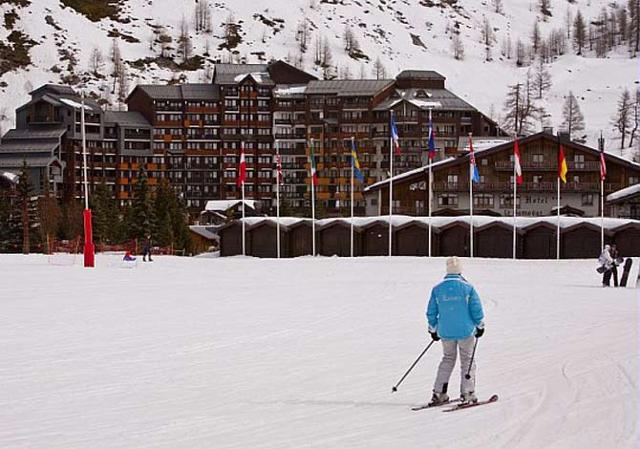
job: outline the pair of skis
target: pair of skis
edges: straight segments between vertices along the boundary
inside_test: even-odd
[[[466,409],[488,404],[498,401],[498,395],[493,394],[489,399],[472,403],[459,404],[460,399],[454,399],[444,403],[440,404],[433,405],[427,404],[419,406],[414,407],[410,410],[417,411],[433,408],[436,408],[448,405],[453,405],[452,407],[446,408],[441,411],[446,412],[450,412],[458,410]]]

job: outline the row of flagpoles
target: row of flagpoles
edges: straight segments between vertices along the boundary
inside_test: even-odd
[[[388,254],[393,255],[392,237],[393,215],[393,157],[401,154],[398,132],[393,110],[390,114],[389,183]],[[432,165],[436,154],[435,137],[431,111],[429,109],[428,143],[428,257],[432,256],[432,228],[431,224],[433,199],[432,180]],[[481,179],[475,157],[471,132],[469,135],[469,256],[474,257],[473,184],[481,183]],[[513,147],[513,258],[517,258],[517,186],[523,183],[522,165],[518,138],[515,137]],[[354,257],[354,184],[356,179],[361,183],[366,182],[358,159],[355,137],[351,137],[351,154],[350,205],[351,218],[350,241],[350,256]],[[561,182],[566,185],[568,168],[563,146],[558,141],[557,206],[556,256],[560,259],[561,201]],[[310,158],[312,226],[312,254],[316,256],[315,207],[315,191],[318,184],[318,180],[315,157],[315,140],[311,139],[309,148]],[[244,145],[241,141],[241,150],[237,184],[241,188],[242,208],[242,254],[246,256],[245,223],[245,184],[247,173]],[[276,177],[277,257],[281,258],[280,211],[280,185],[284,183],[281,157],[277,141],[275,158],[277,175]],[[601,246],[604,246],[604,181],[607,173],[604,148],[600,148],[600,178]]]

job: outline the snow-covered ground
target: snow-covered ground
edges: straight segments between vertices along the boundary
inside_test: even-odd
[[[43,448],[172,448],[521,448],[636,448],[638,441],[638,289],[601,289],[594,261],[552,261],[464,260],[466,277],[476,285],[485,305],[487,331],[477,347],[479,396],[501,395],[498,403],[450,414],[436,410],[410,412],[410,407],[428,399],[441,349],[434,347],[393,395],[390,389],[428,342],[423,313],[430,288],[443,276],[444,259],[419,258],[304,258],[280,261],[245,258],[190,259],[162,257],[133,269],[120,269],[117,256],[97,256],[97,269],[50,265],[46,256],[1,256],[0,301],[0,446],[4,449]],[[451,382],[457,394],[458,372]]]

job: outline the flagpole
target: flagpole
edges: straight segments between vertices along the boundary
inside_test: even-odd
[[[516,231],[516,226],[517,218],[516,220],[517,210],[517,179],[515,153],[514,154],[514,161],[513,184],[514,182],[513,191],[513,259],[516,259],[517,238]]]
[[[244,180],[241,181],[242,203],[242,253],[244,257],[246,255],[246,251],[245,224],[246,226],[245,219],[245,184]]]
[[[391,130],[391,126],[393,115],[393,109],[390,112],[390,125],[389,154],[390,169],[389,188],[389,213],[388,238],[389,236],[388,245],[388,255],[392,257],[392,226],[393,204],[393,139]]]
[[[600,248],[604,248],[604,180],[601,175],[600,185],[601,189],[601,244]]]
[[[315,195],[314,174],[313,172],[315,164],[313,147],[314,145],[314,140],[312,137],[311,142],[311,181],[310,179],[311,185],[311,193],[312,215],[312,252],[314,257],[316,254],[316,243],[315,220]]]
[[[279,163],[279,145],[277,140],[275,141],[276,151],[276,186],[277,218],[277,240],[276,238],[277,246],[277,258],[280,259],[281,255],[280,230],[280,191],[279,187],[280,181],[280,173],[278,165]]]
[[[428,192],[428,257],[432,257],[432,161],[431,148],[429,147],[432,136],[433,131],[432,116],[432,110],[433,109],[429,108],[429,121],[430,125],[428,146],[429,148],[428,153],[429,165]]]
[[[560,178],[558,175],[557,182],[557,243],[556,247],[557,251],[557,258],[559,261],[560,257]]]
[[[470,157],[469,170],[469,181],[470,191],[469,189],[470,197],[470,250],[470,257],[473,258],[474,256],[473,246],[474,244],[473,236],[474,232],[473,219],[473,171],[474,167],[472,167],[471,160],[473,156],[472,151],[474,150],[471,148],[472,142],[472,134],[469,132]]]
[[[353,154],[353,150],[355,147],[355,138],[353,137],[351,138],[352,144],[351,167],[351,189],[350,193],[351,197],[350,203],[351,213],[350,240],[350,253],[351,257],[354,257],[354,175],[355,163]]]

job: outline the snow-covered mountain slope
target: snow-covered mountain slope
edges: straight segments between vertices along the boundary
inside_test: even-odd
[[[344,75],[371,77],[375,60],[379,57],[390,77],[407,68],[437,70],[447,77],[448,87],[499,122],[508,85],[523,81],[528,67],[516,67],[515,58],[508,59],[500,54],[503,41],[510,37],[514,48],[518,39],[529,45],[534,23],[538,20],[542,37],[547,37],[555,29],[566,28],[567,16],[574,17],[579,9],[586,19],[594,18],[611,3],[603,0],[550,0],[552,17],[542,16],[536,0],[502,0],[502,13],[496,13],[495,1],[461,0],[297,0],[239,1],[207,0],[211,14],[211,32],[194,32],[195,0],[121,0],[108,17],[94,21],[65,4],[87,9],[85,13],[97,20],[106,1],[70,0],[2,0],[0,10],[5,20],[0,36],[10,50],[16,47],[12,42],[22,37],[29,50],[30,64],[0,75],[0,124],[5,130],[13,124],[15,107],[27,100],[27,91],[41,83],[68,81],[98,92],[115,107],[116,99],[111,90],[109,54],[113,36],[119,36],[119,47],[128,69],[130,88],[138,82],[165,82],[178,80],[205,81],[210,75],[210,66],[214,61],[243,60],[257,63],[262,58],[286,58],[293,62],[299,54],[298,29],[306,17],[309,33],[308,49],[302,56],[302,68],[321,75],[321,69],[314,64],[314,46],[318,38],[325,38],[332,51],[334,72]],[[578,99],[586,120],[589,144],[594,145],[601,129],[608,138],[608,150],[619,148],[619,143],[611,140],[614,135],[611,123],[619,96],[624,88],[634,90],[639,81],[638,60],[630,58],[625,46],[610,52],[607,58],[596,58],[592,51],[576,57],[569,41],[567,53],[548,65],[553,85],[543,99],[550,126],[560,126],[563,100],[571,89]],[[159,25],[173,38],[169,53],[176,54],[176,43],[183,17],[189,25],[194,55],[203,55],[205,61],[198,70],[188,71],[163,67],[144,58],[155,58],[160,52],[160,43],[150,44],[158,35]],[[366,58],[354,59],[344,51],[343,35],[348,24],[351,28]],[[224,47],[225,23],[231,16],[238,27],[240,42],[230,51]],[[486,16],[495,35],[491,61],[486,62],[481,29]],[[454,29],[460,30],[465,56],[461,61],[453,58],[451,41]],[[90,60],[95,47],[105,56],[99,71],[105,78],[92,77]],[[11,52],[13,57],[23,52]]]

